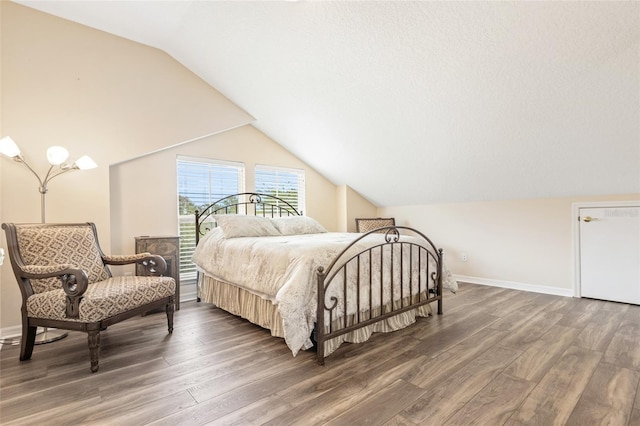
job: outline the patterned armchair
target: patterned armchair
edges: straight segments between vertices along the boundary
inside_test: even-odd
[[[11,264],[22,293],[22,331],[20,360],[30,360],[33,351],[37,326],[87,332],[92,372],[98,371],[100,332],[113,324],[158,308],[165,308],[167,317],[169,334],[173,331],[174,296],[176,283],[173,278],[160,276],[166,268],[166,261],[160,256],[144,253],[128,256],[106,256],[99,247],[96,229],[94,223],[64,224],[21,224],[3,223],[2,227],[6,234]],[[119,276],[113,277],[107,265],[122,265],[136,263],[144,265],[152,276]]]
[[[360,233],[365,233],[373,230],[379,228],[391,226],[395,226],[395,218],[356,218],[356,231]],[[385,232],[384,230],[379,232]]]

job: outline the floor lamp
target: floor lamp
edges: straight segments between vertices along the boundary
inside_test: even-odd
[[[7,136],[0,139],[0,153],[26,166],[33,175],[38,179],[39,185],[39,191],[41,195],[41,222],[45,224],[46,210],[46,194],[48,190],[48,183],[54,178],[70,171],[77,170],[85,170],[97,167],[96,163],[88,156],[82,156],[70,165],[66,161],[69,155],[68,151],[64,148],[59,146],[52,146],[47,149],[47,159],[50,166],[44,178],[41,178],[27,162],[22,155],[20,149],[10,137]],[[44,331],[36,336],[35,344],[40,344],[49,343],[66,337],[68,333],[52,329],[44,328]]]

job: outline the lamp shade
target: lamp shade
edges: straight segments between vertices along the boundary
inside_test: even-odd
[[[0,139],[0,153],[12,158],[20,155],[21,151],[11,137],[7,136]]]
[[[59,165],[63,163],[67,159],[69,155],[68,151],[64,147],[58,146],[52,146],[47,149],[47,158],[48,162],[52,165]]]
[[[97,167],[97,165],[89,156],[85,155],[76,160],[74,164],[78,169],[83,170],[92,169]]]

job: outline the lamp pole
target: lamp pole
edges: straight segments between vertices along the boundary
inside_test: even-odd
[[[13,158],[17,162],[24,164],[31,172],[35,176],[39,183],[39,191],[41,195],[41,223],[45,223],[46,215],[46,209],[45,204],[46,202],[45,197],[47,190],[47,184],[50,179],[48,177],[51,171],[54,166],[51,165],[44,182],[37,173],[33,169],[24,159],[21,154],[19,154]]]

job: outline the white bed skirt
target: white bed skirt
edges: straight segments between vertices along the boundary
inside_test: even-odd
[[[234,285],[220,281],[204,274],[200,273],[198,282],[199,290],[199,296],[203,302],[210,303],[228,312],[246,319],[255,324],[269,330],[273,336],[284,338],[284,330],[281,317],[278,312],[277,306],[270,301]],[[325,357],[336,350],[343,342],[360,343],[367,341],[374,332],[390,332],[404,328],[414,323],[417,317],[426,317],[432,314],[431,305],[424,305],[416,309],[399,314],[376,323],[332,339],[325,343]]]

